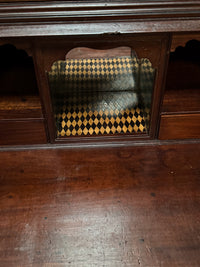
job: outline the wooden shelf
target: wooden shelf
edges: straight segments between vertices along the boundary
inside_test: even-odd
[[[161,113],[164,114],[170,114],[175,113],[173,114],[180,113],[196,113],[200,112],[200,87],[199,89],[195,89],[171,90],[166,90],[165,92],[162,109]]]
[[[0,119],[9,119],[30,118],[43,118],[42,111],[42,109],[39,96],[35,95],[12,96],[10,96],[10,95],[8,96],[0,96]]]

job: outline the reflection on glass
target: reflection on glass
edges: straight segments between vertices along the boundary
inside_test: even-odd
[[[132,54],[132,56],[126,56],[99,58],[66,59],[65,61],[58,61],[53,64],[48,76],[50,87],[57,131],[57,137],[97,135],[129,134],[136,133],[148,133],[152,90],[154,82],[154,76],[155,72],[152,67],[151,62],[147,59],[138,59],[136,55]]]

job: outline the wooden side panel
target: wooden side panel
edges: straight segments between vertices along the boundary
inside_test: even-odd
[[[187,139],[200,138],[200,114],[177,114],[175,115],[162,115],[161,118],[160,130],[159,135],[159,139],[163,140],[166,139]]]
[[[34,144],[38,144],[47,143],[46,135],[45,130],[44,121],[43,119],[33,120],[28,119],[26,120],[1,120],[0,123],[0,145],[17,145]]]
[[[186,43],[190,40],[196,40],[200,41],[200,34],[199,32],[193,33],[193,32],[191,33],[177,33],[173,34],[172,39],[171,50],[172,52],[176,50],[175,49],[179,46],[185,47]]]
[[[178,90],[166,90],[163,101],[162,110],[161,110],[163,114],[170,113],[186,113],[190,112],[191,113],[195,113],[199,111],[200,109],[200,89],[182,89]]]

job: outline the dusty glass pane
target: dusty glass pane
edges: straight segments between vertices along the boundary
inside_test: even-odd
[[[53,64],[49,76],[49,80],[56,127],[57,129],[57,137],[77,136],[102,135],[147,133],[149,128],[149,123],[151,102],[151,98],[154,82],[154,76],[155,72],[149,60],[145,58],[139,60],[135,54],[131,56],[120,56],[101,58],[91,58],[67,59],[64,61],[58,61]]]

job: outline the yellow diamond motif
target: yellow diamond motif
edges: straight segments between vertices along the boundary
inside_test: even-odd
[[[135,116],[132,118],[132,120],[135,124],[137,120],[137,118]]]
[[[126,133],[127,132],[127,128],[124,124],[123,126],[123,132]]]
[[[69,119],[66,124],[68,128],[69,126],[70,128],[71,122]]]
[[[106,117],[105,122],[107,124],[109,124],[110,121],[108,117]]]
[[[110,129],[107,125],[106,129],[105,129],[107,134],[111,133],[110,132]]]
[[[95,118],[94,123],[97,125],[99,121],[97,118]]]
[[[83,124],[86,126],[88,122],[86,119],[84,119]]]
[[[80,119],[77,124],[78,124],[79,128],[82,124],[82,121]]]
[[[103,126],[100,128],[101,135],[102,134],[103,134],[105,130]]]
[[[72,116],[74,119],[77,115],[77,113],[75,112],[73,112]]]
[[[90,117],[93,115],[93,111],[92,113],[91,109],[88,113]],[[90,108],[89,105],[88,107]],[[92,105],[91,106],[92,108]]]
[[[101,117],[99,121],[100,121],[101,125],[102,124],[104,123],[104,119]]]
[[[71,131],[69,129],[66,131],[66,135],[69,136],[71,135]]]
[[[72,122],[72,126],[75,127],[76,125],[76,121],[74,119]]]
[[[142,124],[139,126],[139,128],[141,131],[142,133],[144,130],[144,128]]]
[[[79,110],[79,113],[77,114],[79,118],[83,115],[82,114]]]
[[[85,117],[86,118],[88,114],[85,110],[83,113],[84,118]]]
[[[117,132],[120,133],[121,131],[121,127],[119,125],[117,128]]]
[[[103,111],[101,109],[99,112],[100,117],[101,116],[103,115]]]
[[[107,110],[105,110],[104,113],[107,117],[109,113],[109,111]]]
[[[112,116],[111,118],[110,121],[113,125],[115,121],[115,120]]]
[[[64,128],[66,124],[64,120],[63,120],[61,124],[62,126],[62,128]]]
[[[123,116],[121,119],[122,124],[123,123],[124,124],[126,120]]]
[[[97,117],[98,113],[95,109],[94,114],[94,116]]]
[[[82,131],[80,127],[77,132],[78,135],[81,135],[82,133]]]
[[[76,135],[76,130],[74,129],[73,128],[72,133],[73,136]]]
[[[93,121],[90,117],[89,124],[92,125],[93,123]]]
[[[138,132],[138,126],[136,125],[134,125],[133,130],[134,128],[134,132]]]
[[[97,127],[95,127],[94,131],[97,135],[99,132],[99,128]]]
[[[128,128],[129,132],[132,132],[133,129],[131,125],[129,125]]]
[[[131,119],[128,115],[127,120],[127,122],[130,123],[131,121]]]
[[[89,131],[90,135],[92,135],[94,131],[90,126]]]
[[[85,136],[86,134],[87,136],[88,131],[87,128],[84,128],[83,132]]]
[[[119,114],[119,110],[117,108],[115,111],[116,116],[117,115]]]
[[[140,111],[140,110],[137,106],[136,111],[139,115]]]
[[[116,131],[116,129],[113,125],[111,129],[114,134]]]
[[[116,121],[119,125],[120,121],[120,118],[118,117],[117,116]]]
[[[65,136],[65,133],[64,128],[61,132],[61,136]]]
[[[110,110],[110,115],[113,116],[114,112],[113,110]]]

